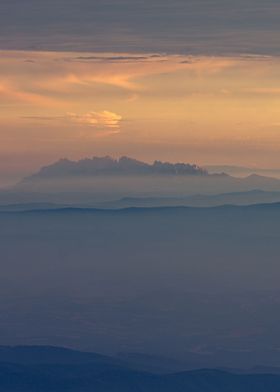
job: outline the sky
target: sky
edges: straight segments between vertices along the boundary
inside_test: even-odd
[[[279,168],[280,127],[279,28],[280,4],[278,0],[238,0],[234,2],[225,0],[176,0],[172,2],[164,0],[99,0],[61,1],[25,0],[2,0],[0,4],[0,185],[9,184],[47,164],[62,157],[74,159],[96,155],[127,155],[148,161],[156,159],[190,162],[201,164],[231,164]]]

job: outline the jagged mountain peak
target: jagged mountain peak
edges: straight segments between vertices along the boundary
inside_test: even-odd
[[[173,163],[156,160],[151,164],[134,159],[126,156],[122,156],[118,159],[115,159],[109,156],[99,157],[95,157],[82,159],[77,161],[73,161],[66,158],[63,158],[52,164],[41,168],[38,172],[24,180],[39,178],[65,177],[74,176],[79,176],[108,175],[139,175],[143,174],[176,175],[208,175],[208,172],[197,165],[186,163]]]

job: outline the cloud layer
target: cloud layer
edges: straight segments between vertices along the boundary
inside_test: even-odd
[[[78,2],[74,0],[40,1],[35,0],[14,0],[0,2],[0,48],[6,49],[96,51],[133,52],[154,52],[208,54],[229,54],[244,53],[279,54],[279,28],[280,4],[278,0],[238,0],[234,1],[224,0],[159,0],[82,0]]]

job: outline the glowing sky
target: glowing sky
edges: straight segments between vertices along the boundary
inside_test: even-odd
[[[128,155],[149,161],[156,159],[191,162],[202,164],[233,164],[270,167],[280,167],[280,61],[278,50],[280,1],[247,0],[235,3],[218,0],[175,0],[171,7],[168,1],[125,0],[113,1],[54,1],[13,0],[0,4],[0,184],[11,181],[61,157],[78,158],[96,155]]]

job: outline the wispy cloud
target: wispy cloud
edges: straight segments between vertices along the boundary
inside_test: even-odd
[[[100,112],[93,111],[83,114],[71,113],[67,113],[66,118],[75,123],[82,124],[92,127],[97,128],[108,128],[116,130],[119,130],[120,126],[120,122],[123,120],[122,116],[116,113],[109,111],[105,110]]]
[[[52,106],[55,110],[59,107],[65,110],[68,102],[75,99],[79,93],[79,100],[87,97],[90,92],[91,97],[97,98],[101,86],[105,86],[109,94],[116,94],[117,88],[119,95],[127,93],[126,100],[146,89],[142,79],[153,75],[170,74],[183,70],[200,74],[216,73],[233,66],[238,63],[238,59],[228,58],[210,58],[187,56],[168,55],[154,53],[139,55],[104,53],[100,54],[90,53],[74,53],[28,52],[28,62],[26,62],[26,52],[1,52],[0,65],[0,98],[12,100],[20,103],[38,106]]]
[[[9,82],[0,80],[0,103],[3,101],[16,104],[19,103],[37,106],[52,106],[55,104],[56,100],[38,92],[28,91],[28,89],[23,88],[15,83],[14,84],[12,78]]]
[[[96,130],[103,131],[107,130],[112,131],[109,133],[119,133],[120,131],[121,122],[123,121],[123,117],[119,114],[106,110],[101,111],[91,111],[86,113],[78,114],[80,113],[69,112],[64,115],[58,116],[43,116],[43,115],[25,116],[21,117],[26,120],[37,121],[44,121],[56,123],[60,125],[78,125],[84,128],[92,128]]]

